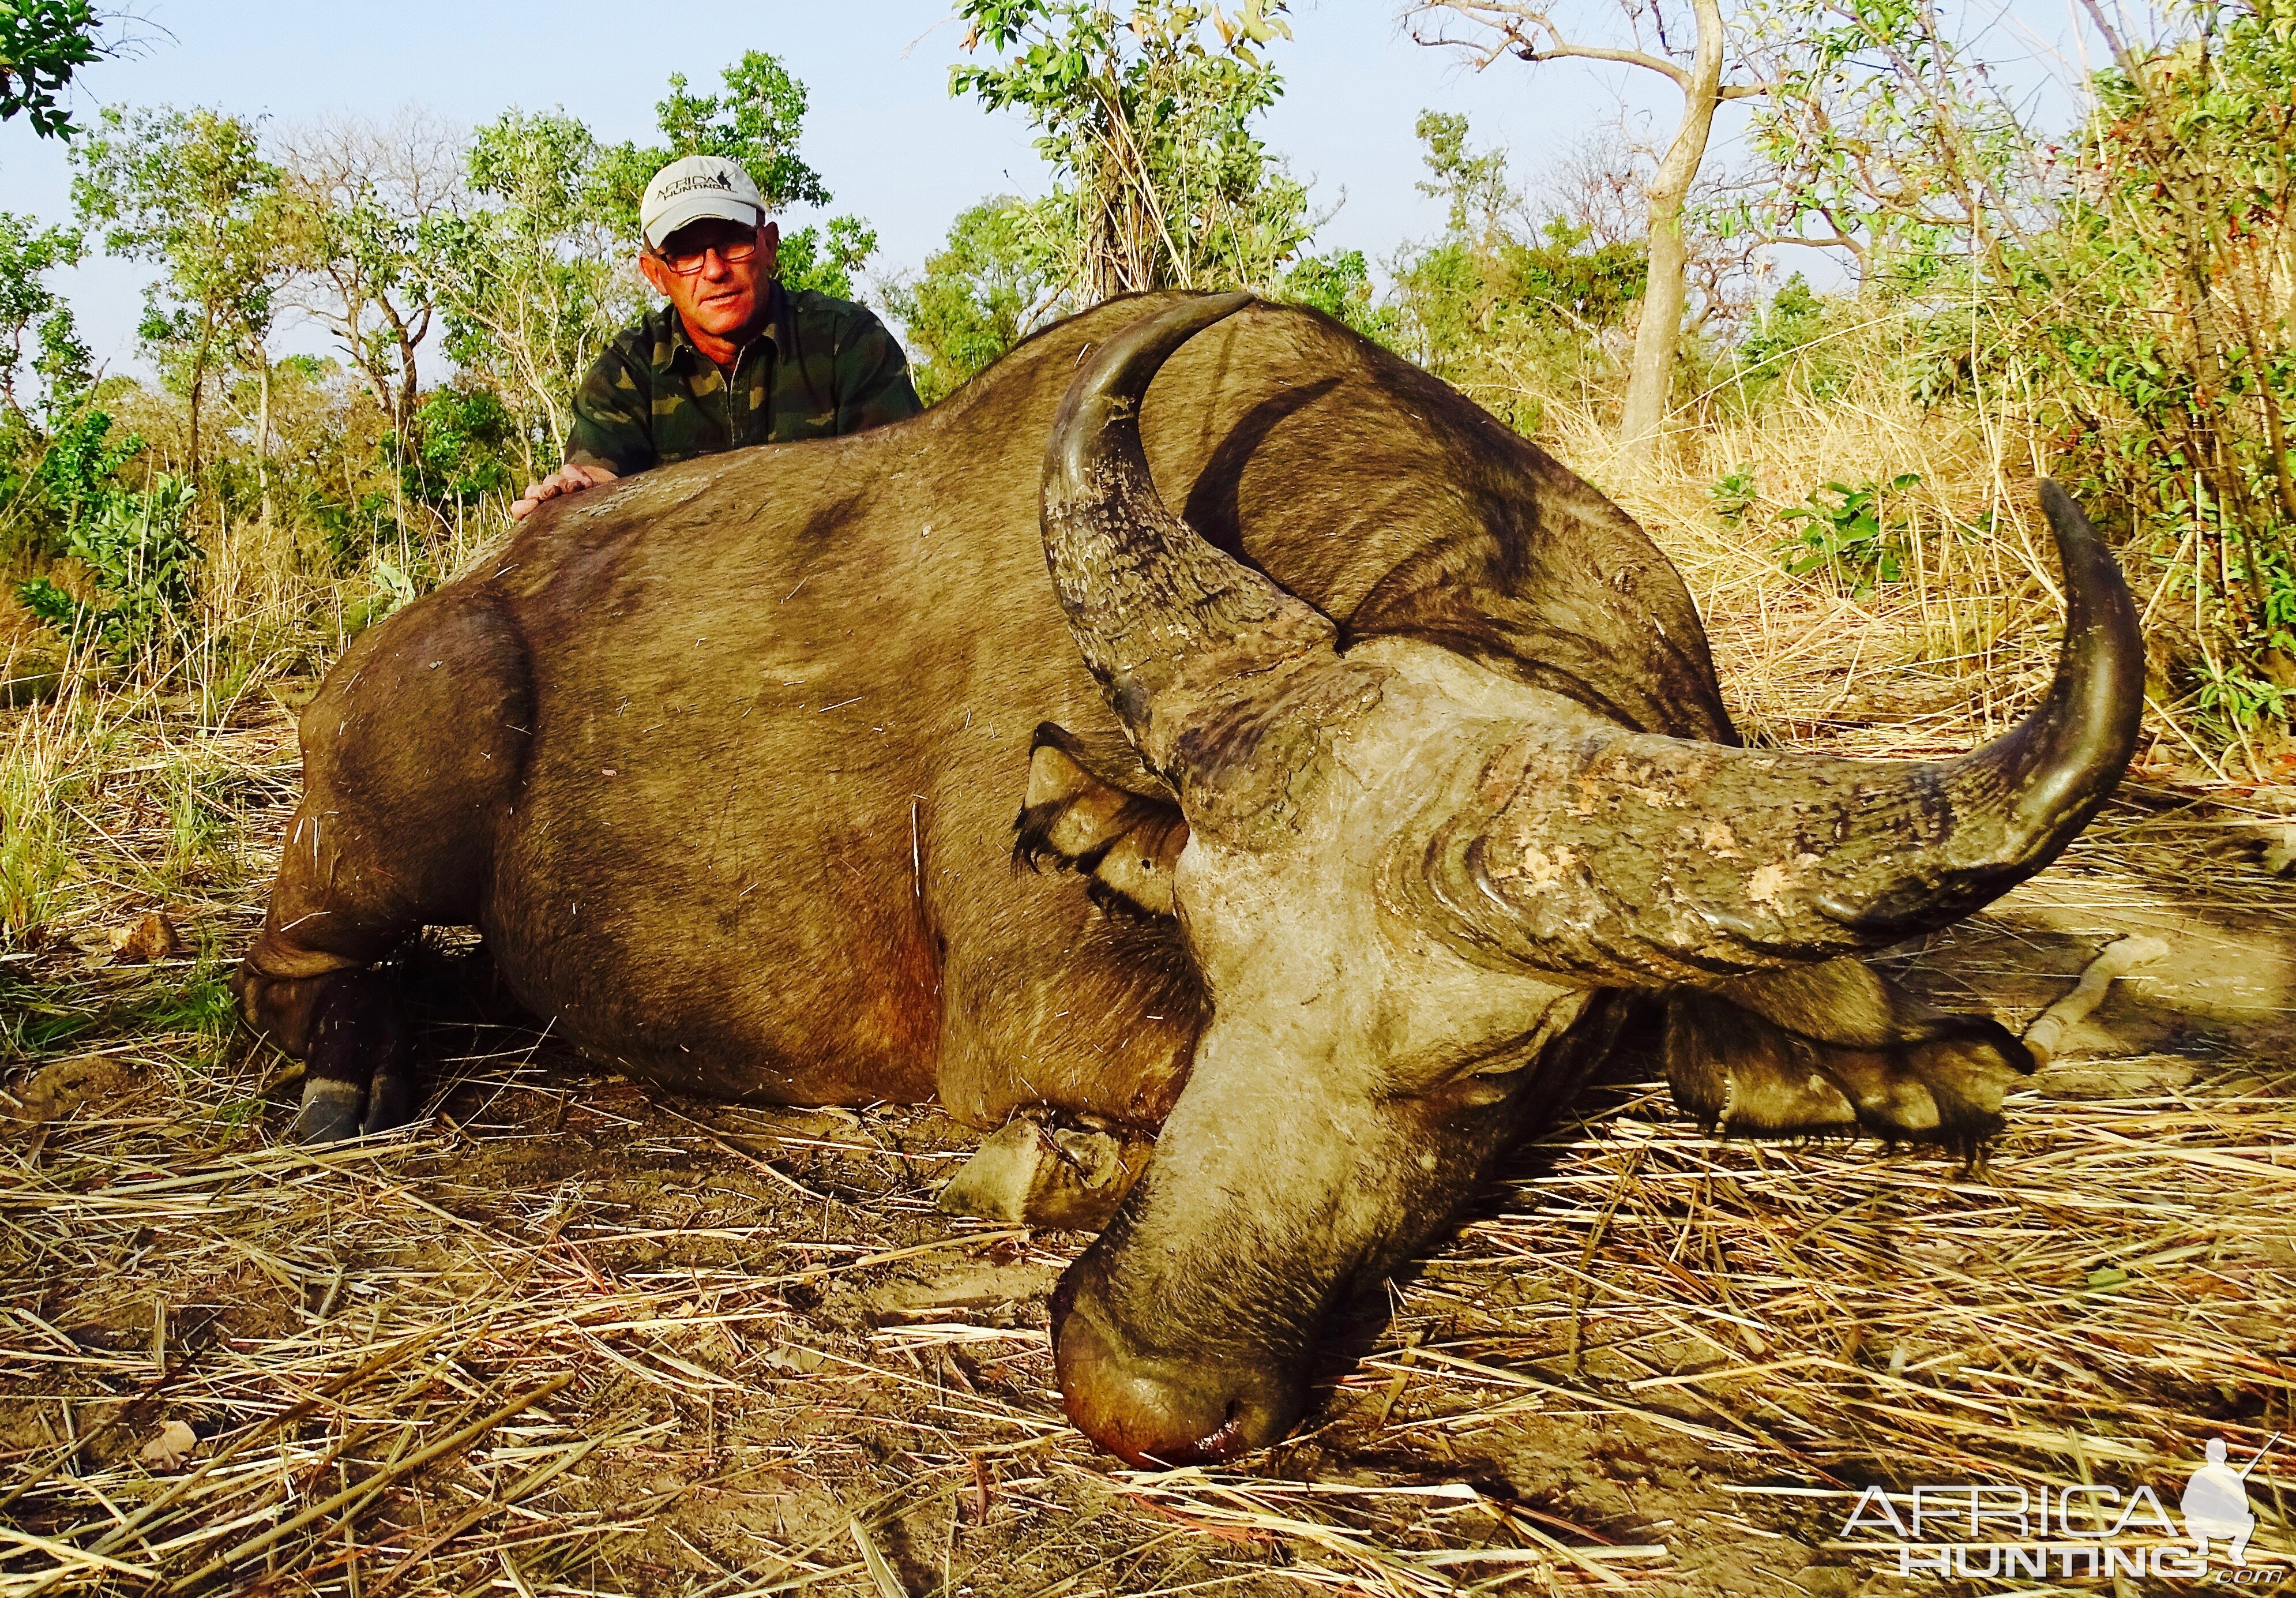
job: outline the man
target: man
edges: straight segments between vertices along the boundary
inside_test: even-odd
[[[668,301],[618,336],[594,363],[577,392],[562,469],[527,489],[511,512],[521,519],[545,501],[666,464],[748,445],[851,433],[913,415],[921,409],[900,347],[866,309],[810,290],[786,291],[775,276],[779,235],[751,178],[738,163],[718,157],[693,155],[666,165],[648,185],[641,205],[641,272]]]

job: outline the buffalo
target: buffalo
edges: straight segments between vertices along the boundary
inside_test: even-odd
[[[396,1125],[417,1106],[414,1042],[387,961],[423,925],[475,925],[511,991],[592,1058],[681,1091],[803,1106],[939,1098],[959,1120],[1154,1135],[1152,1155],[1099,1174],[1112,1215],[1054,1294],[1055,1363],[1070,1417],[1129,1462],[1216,1462],[1277,1439],[1299,1415],[1318,1335],[1334,1304],[1424,1244],[1514,1139],[1554,1116],[1622,1039],[1657,1050],[1680,1107],[1731,1134],[1866,1133],[1971,1148],[2032,1059],[1993,1019],[1939,1012],[1858,958],[1965,917],[2050,861],[2109,796],[2138,735],[2144,662],[2135,612],[2113,561],[2066,495],[2038,490],[2062,562],[2069,616],[2057,676],[2032,715],[1994,744],[1947,763],[1856,761],[1741,745],[1684,582],[1632,519],[1443,383],[1315,312],[1227,294],[1119,300],[1038,333],[941,406],[876,432],[691,460],[546,507],[478,567],[358,637],[301,716],[305,793],[287,828],[266,922],[237,979],[245,1016],[308,1068],[294,1137],[317,1141]]]

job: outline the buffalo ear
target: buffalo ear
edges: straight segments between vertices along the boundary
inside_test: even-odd
[[[1129,744],[1120,738],[1095,743],[1048,721],[1039,726],[1032,741],[1028,792],[1016,823],[1015,861],[1037,868],[1047,858],[1088,877],[1092,896],[1105,908],[1155,916],[1174,914],[1172,873],[1190,831],[1168,787],[1140,764]]]

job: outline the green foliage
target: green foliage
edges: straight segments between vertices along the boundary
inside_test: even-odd
[[[673,160],[693,154],[718,155],[738,161],[756,182],[770,212],[798,205],[827,206],[833,198],[819,174],[796,153],[808,103],[808,91],[775,56],[752,50],[722,72],[723,95],[692,94],[684,75],[672,75],[668,95],[656,106],[661,144],[642,147],[629,144],[596,150],[588,175],[588,204],[622,236],[636,238],[644,189],[657,170]],[[811,289],[842,299],[855,298],[854,277],[876,249],[876,234],[862,218],[839,215],[824,224],[785,231],[781,243],[779,277],[791,290]]]
[[[0,562],[38,550],[73,513],[70,491],[78,474],[71,464],[75,441],[88,425],[86,408],[80,402],[91,383],[86,348],[78,336],[70,308],[45,282],[49,274],[84,258],[83,236],[74,228],[39,227],[31,219],[0,211]],[[67,432],[62,457],[55,457],[53,431]],[[29,376],[39,383],[37,396],[25,383]]]
[[[641,308],[644,290],[631,265],[631,236],[594,201],[599,145],[585,124],[562,111],[530,113],[514,110],[476,130],[467,157],[467,183],[480,203],[434,224],[427,244],[428,265],[444,317],[446,351],[460,370],[492,386],[514,406],[529,463],[555,460],[562,452],[571,391],[605,344]]]
[[[1738,391],[1753,400],[1777,384],[1797,382],[1801,390],[1817,398],[1833,398],[1851,377],[1847,363],[1828,366],[1812,359],[1812,353],[1825,328],[1827,305],[1798,272],[1783,284],[1767,307],[1758,313],[1732,351],[1731,367]]]
[[[959,213],[941,249],[928,258],[922,274],[895,284],[888,294],[888,308],[905,327],[919,394],[929,405],[937,402],[989,366],[1021,338],[1049,298],[1051,270],[1035,210],[1014,196],[992,196]]]
[[[1401,317],[1395,307],[1376,304],[1366,257],[1361,251],[1333,251],[1320,255],[1303,255],[1286,274],[1280,288],[1280,297],[1324,312],[1378,342],[1392,347],[1400,336]]]
[[[1427,111],[1417,124],[1431,176],[1422,191],[1447,201],[1447,230],[1439,241],[1403,251],[1394,263],[1396,301],[1389,339],[1424,367],[1467,389],[1520,427],[1536,426],[1537,416],[1519,400],[1526,373],[1539,372],[1549,383],[1566,383],[1602,362],[1601,336],[1625,326],[1645,287],[1646,253],[1640,243],[1595,243],[1591,227],[1556,214],[1531,227],[1507,181],[1505,152],[1470,151],[1465,117]]]
[[[863,219],[845,214],[831,218],[824,227],[808,226],[782,235],[776,274],[785,288],[792,292],[809,289],[847,301],[857,298],[853,278],[876,250],[877,234]]]
[[[254,123],[203,108],[184,112],[169,106],[128,112],[112,106],[102,112],[101,129],[74,148],[74,199],[84,220],[102,229],[106,251],[151,262],[161,274],[148,290],[140,335],[164,376],[190,400],[191,432],[188,465],[196,479],[201,408],[206,385],[219,366],[234,363],[267,377],[267,346],[278,290],[291,273],[278,168],[262,156]]]
[[[1849,251],[1868,273],[1890,276],[1903,289],[1924,289],[1969,252],[1987,257],[2034,218],[2030,139],[2014,108],[1998,93],[1983,63],[1970,59],[1946,31],[1945,12],[1915,0],[1759,0],[1743,16],[1749,54],[1777,89],[1754,100],[1751,144],[1769,169],[1767,183],[1735,190],[1727,202],[1707,207],[1708,223],[1728,234],[1827,243]]]
[[[121,469],[144,446],[144,441],[132,434],[115,437],[113,418],[90,398],[85,402],[55,417],[31,476],[38,502],[51,516],[53,531],[66,545],[81,524],[99,517],[121,494]]]
[[[286,147],[281,186],[282,242],[296,280],[297,303],[324,326],[396,428],[408,429],[421,382],[417,353],[433,331],[438,300],[428,258],[441,223],[461,207],[459,141],[443,127],[408,113],[387,126],[334,125],[303,130]]]
[[[756,183],[770,211],[800,204],[827,206],[832,198],[818,173],[796,154],[809,100],[807,89],[770,54],[750,50],[722,73],[723,95],[700,95],[691,93],[682,73],[669,78],[669,94],[656,108],[663,144],[643,148],[627,144],[600,151],[592,177],[595,197],[614,224],[628,235],[636,235],[644,189],[655,172],[673,159],[699,154],[723,156],[739,162]]]
[[[32,337],[37,347],[28,365],[32,372],[45,381],[52,399],[86,387],[87,357],[68,306],[44,282],[50,272],[78,264],[85,253],[83,236],[77,229],[59,227],[41,227],[32,219],[0,210],[0,405],[20,418],[26,410],[17,386],[28,367],[26,340]]]
[[[1087,304],[1128,290],[1272,285],[1311,232],[1306,192],[1270,155],[1250,126],[1282,94],[1282,79],[1259,52],[1275,38],[1290,37],[1283,0],[1247,0],[1234,11],[1169,0],[1132,0],[1121,20],[1110,0],[963,0],[958,12],[971,26],[965,49],[992,51],[994,63],[952,69],[951,93],[972,95],[990,110],[1020,110],[1040,131],[1036,145],[1057,174],[1047,232],[1064,240],[1058,290]]]
[[[1726,522],[1734,523],[1742,520],[1756,503],[1759,490],[1751,463],[1742,463],[1710,485],[1709,497],[1716,515]]]
[[[1810,492],[1804,506],[1781,512],[1781,520],[1802,524],[1799,536],[1781,543],[1776,552],[1786,572],[1799,577],[1822,571],[1862,595],[1879,584],[1903,581],[1906,552],[1904,517],[1891,515],[1886,497],[1902,493],[1922,482],[1919,474],[1903,473],[1883,485],[1869,481],[1855,488],[1835,481]]]
[[[190,524],[193,491],[188,480],[170,476],[157,479],[146,491],[111,493],[71,526],[67,540],[70,556],[79,564],[86,586],[68,590],[53,573],[20,585],[19,596],[30,611],[75,639],[91,642],[116,659],[125,662],[155,647],[166,647],[191,623],[195,602],[194,574],[201,555]]]
[[[398,464],[407,497],[436,508],[472,506],[515,489],[519,460],[517,419],[492,389],[465,383],[436,388],[422,396],[415,412],[412,439],[388,436],[382,446],[386,458]]]
[[[78,131],[57,99],[79,68],[93,63],[106,53],[95,36],[99,20],[87,0],[0,0],[0,123],[23,113],[37,136],[68,139]]]
[[[1446,237],[1489,239],[1501,230],[1501,218],[1513,202],[1505,151],[1497,148],[1479,152],[1469,150],[1470,119],[1464,113],[1446,113],[1423,110],[1414,125],[1414,135],[1425,147],[1423,158],[1431,177],[1415,185],[1420,193],[1447,202]]]

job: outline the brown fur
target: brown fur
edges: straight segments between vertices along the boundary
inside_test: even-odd
[[[961,1114],[992,1122],[1027,1101],[1125,1119],[1160,1115],[1181,1075],[1201,1002],[1162,928],[1108,925],[1076,877],[1013,872],[1006,860],[1037,726],[1048,720],[1105,746],[1122,737],[1079,663],[1044,579],[1034,503],[1042,444],[1080,349],[1141,313],[1126,301],[1040,334],[955,399],[912,422],[848,440],[757,449],[663,469],[546,508],[482,567],[358,640],[304,717],[308,795],[291,826],[270,919],[249,960],[250,1015],[299,1052],[298,1001],[277,982],[366,964],[422,923],[477,922],[513,990],[562,1034],[616,1065],[701,1091],[800,1101],[858,1102],[939,1091]],[[1614,507],[1447,388],[1309,313],[1262,307],[1202,337],[1175,358],[1150,396],[1144,432],[1164,490],[1292,591],[1363,632],[1423,630],[1645,727],[1729,737],[1693,607],[1669,564]],[[320,830],[315,865],[298,850]]]

